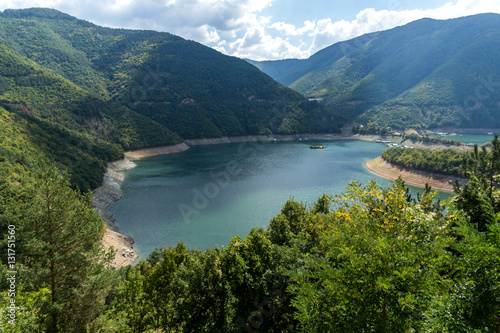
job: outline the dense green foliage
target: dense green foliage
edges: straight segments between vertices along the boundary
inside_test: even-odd
[[[500,258],[500,207],[499,203],[500,141],[496,138],[489,147],[470,153],[464,168],[470,179],[469,185],[456,189],[458,195],[443,205],[435,201],[435,193],[428,187],[414,199],[400,179],[388,188],[382,188],[373,181],[365,186],[352,181],[343,194],[332,197],[324,195],[310,208],[290,198],[266,229],[255,228],[243,239],[235,236],[226,247],[203,251],[188,249],[181,243],[176,246],[157,249],[135,266],[116,270],[104,268],[110,257],[97,246],[104,225],[91,208],[89,197],[71,189],[67,178],[45,162],[36,162],[36,171],[18,161],[13,161],[12,170],[19,170],[17,180],[2,173],[0,191],[0,226],[5,236],[1,244],[2,325],[6,332],[372,332],[490,332],[498,327]],[[16,226],[16,326],[9,324],[10,283],[7,277],[11,276],[7,251],[11,226]],[[22,134],[15,122],[9,128]]]
[[[402,147],[385,150],[382,154],[383,159],[393,164],[413,169],[461,177],[472,177],[470,170],[473,166],[469,165],[475,161],[484,161],[488,150],[495,141],[493,141],[481,147],[480,151],[476,145],[473,153],[466,151],[459,151],[452,149],[436,150],[424,149],[402,148]],[[404,137],[413,139],[412,142],[426,142],[441,143],[451,145],[463,145],[462,143],[450,140],[445,140],[438,138],[426,136],[410,135]],[[482,166],[481,172],[492,172],[491,167]]]
[[[468,212],[469,222],[477,226],[479,231],[487,231],[487,225],[493,222],[496,214],[500,211],[500,201],[495,190],[499,187],[498,180],[498,175],[500,172],[500,141],[496,134],[488,148],[484,145],[480,150],[476,144],[474,147],[474,151],[464,160],[463,167],[464,174],[470,178],[470,182],[461,188],[457,183],[455,186],[455,190],[459,195],[456,206]]]
[[[439,151],[437,150],[422,149],[402,148],[393,148],[385,150],[382,154],[382,158],[390,163],[404,167],[425,171],[444,174],[453,175],[458,177],[463,175],[462,170],[462,164],[464,159],[469,154],[466,152],[462,152],[451,149],[447,149]]]
[[[434,128],[444,126],[496,128],[500,127],[497,101],[500,96],[498,77],[493,74],[499,71],[500,34],[498,30],[500,19],[499,14],[482,14],[473,16],[443,21],[423,19],[390,30],[369,34],[344,42],[337,43],[318,52],[308,59],[261,62],[252,62],[259,68],[281,82],[313,99],[317,99],[339,112],[365,124],[372,121],[381,126],[390,126],[394,128]]]
[[[384,189],[373,181],[366,185],[351,182],[343,195],[323,196],[310,208],[290,198],[265,229],[255,228],[244,238],[234,237],[226,247],[201,251],[186,248],[183,244],[157,249],[135,266],[115,270],[108,266],[113,253],[104,253],[99,244],[105,224],[92,208],[88,189],[98,186],[106,161],[123,157],[123,148],[147,146],[180,140],[167,126],[189,138],[194,127],[206,136],[269,132],[290,133],[311,128],[331,129],[340,117],[261,76],[248,76],[244,85],[223,83],[229,73],[182,67],[184,59],[197,58],[198,66],[218,66],[224,58],[240,76],[254,70],[243,63],[168,34],[104,29],[55,11],[36,9],[20,11],[4,11],[0,17],[0,31],[8,31],[0,37],[0,96],[0,172],[0,325],[2,332],[414,332],[492,332],[498,328],[500,305],[500,142],[496,136],[490,146],[469,153],[462,168],[470,183],[456,189],[456,196],[443,205],[435,201],[435,194],[429,187],[413,199],[401,180]],[[163,78],[179,87],[169,98],[172,87],[151,85],[147,76],[150,57],[162,65],[176,63]],[[430,164],[443,166],[458,159],[454,152],[445,150],[441,155],[429,155]],[[212,75],[199,80],[181,75],[198,71]],[[223,104],[210,105],[211,93],[226,97]],[[388,155],[423,153],[416,150],[388,150]],[[76,80],[76,68],[88,74],[89,82]],[[274,114],[265,113],[258,105],[270,106]],[[187,47],[198,47],[196,54],[186,54]],[[15,326],[11,304],[15,300]],[[44,39],[55,48],[44,48]],[[139,66],[127,68],[128,60]],[[246,82],[256,79],[256,86]]]
[[[1,297],[3,306],[1,310],[2,332],[84,332],[85,328],[104,308],[105,298],[116,281],[116,273],[106,268],[114,253],[105,253],[99,244],[105,227],[101,217],[92,209],[92,199],[90,193],[83,195],[71,188],[68,175],[59,171],[41,158],[30,167],[18,181],[14,182],[3,174],[0,177],[0,229],[3,237],[0,242],[1,254],[0,272],[2,290]]]
[[[449,139],[444,139],[442,138],[429,135],[407,134],[403,134],[403,142],[407,140],[408,140],[414,143],[421,143],[428,144],[426,143],[438,144],[442,144],[450,146],[451,145],[456,146],[460,146],[464,145],[464,143],[457,141]]]
[[[75,132],[66,128],[32,116],[8,112],[8,111],[0,107],[0,174],[14,182],[19,182],[30,170],[37,169],[35,161],[43,157],[54,162],[59,168],[71,174],[71,181],[72,187],[85,191],[98,187],[101,183],[103,173],[106,169],[105,162],[123,158],[123,150],[120,146],[108,143],[95,137]]]
[[[46,321],[50,331],[73,331],[80,330],[99,313],[98,304],[104,304],[105,291],[110,283],[108,276],[113,272],[106,272],[105,267],[111,260],[113,253],[105,253],[99,246],[105,227],[101,217],[92,208],[92,199],[90,194],[82,196],[70,188],[68,176],[60,176],[57,170],[49,167],[42,163],[33,183],[33,188],[24,189],[31,198],[19,206],[16,212],[17,221],[16,226],[18,237],[23,236],[22,247],[17,246],[16,256],[27,266],[22,267],[22,276],[35,288],[50,287],[50,304],[42,312],[47,311]]]
[[[126,272],[125,282],[107,311],[96,322],[95,328],[106,332],[111,327],[123,332],[165,331],[180,332],[452,332],[488,331],[496,329],[499,300],[497,277],[500,273],[496,268],[500,259],[498,217],[493,217],[486,225],[488,233],[481,231],[467,219],[469,209],[457,209],[454,203],[443,206],[434,201],[435,194],[428,187],[415,201],[410,195],[401,180],[385,190],[373,182],[364,187],[352,182],[344,194],[333,197],[324,196],[310,209],[290,199],[266,229],[253,229],[244,240],[236,236],[226,248],[202,251],[186,249],[182,243],[154,251],[148,258]]]
[[[274,133],[287,134],[310,132],[336,132],[343,124],[344,118],[271,79],[243,60],[223,55],[212,49],[167,33],[103,28],[53,10],[35,8],[26,10],[5,10],[0,15],[0,100],[6,105],[15,104],[28,105],[40,116],[74,129],[92,134],[111,142],[118,143],[127,149],[166,145],[180,142],[182,138],[216,137]]]

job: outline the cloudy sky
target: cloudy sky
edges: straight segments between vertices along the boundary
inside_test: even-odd
[[[257,60],[265,60],[289,58],[306,58],[319,50],[336,42],[352,38],[370,32],[388,29],[424,17],[439,19],[446,19],[488,12],[500,13],[500,0],[331,0],[77,0],[1,0],[0,11],[9,8],[50,7],[103,26],[164,31],[202,43],[230,55]]]

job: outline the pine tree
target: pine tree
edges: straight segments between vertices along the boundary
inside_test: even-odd
[[[83,195],[70,188],[68,174],[62,175],[54,168],[42,162],[33,187],[30,191],[34,195],[20,210],[20,219],[23,225],[23,237],[28,239],[27,248],[29,255],[24,262],[36,286],[50,288],[50,311],[47,327],[49,332],[58,332],[85,331],[85,326],[93,320],[98,313],[107,289],[112,271],[106,269],[113,256],[112,252],[105,253],[100,244],[104,229],[103,221],[92,208],[90,193]]]
[[[489,147],[482,146],[480,150],[476,144],[474,148],[474,152],[470,154],[469,158],[464,160],[463,164],[464,174],[470,179],[468,183],[462,187],[459,186],[458,181],[455,185],[455,192],[457,193],[456,204],[457,208],[464,211],[470,219],[470,223],[476,227],[479,231],[483,232],[487,231],[487,226],[494,222],[494,215],[500,211],[500,201],[497,193],[499,188],[498,177],[500,173],[500,140],[496,134]]]

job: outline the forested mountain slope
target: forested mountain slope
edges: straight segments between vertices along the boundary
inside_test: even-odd
[[[318,100],[340,113],[365,123],[375,122],[382,126],[431,128],[444,126],[489,128],[500,127],[500,118],[498,110],[500,73],[500,14],[481,14],[473,16],[443,21],[428,19],[423,19],[389,30],[365,35],[345,42],[337,43],[320,51],[307,59],[263,62],[252,62],[259,68],[281,82],[313,99]]]
[[[292,133],[303,130],[334,131],[345,119],[277,83],[247,63],[170,35],[152,32],[103,29],[53,10],[4,11],[0,18],[0,230],[0,320],[1,332],[298,332],[493,332],[498,326],[500,259],[500,162],[500,142],[496,136],[489,149],[476,150],[467,157],[464,169],[471,182],[457,191],[457,197],[443,205],[434,200],[437,194],[428,188],[414,199],[400,179],[389,188],[382,188],[373,181],[364,186],[352,181],[343,194],[332,197],[325,194],[309,207],[290,198],[266,228],[253,228],[245,238],[236,235],[227,246],[203,250],[189,249],[182,243],[157,249],[136,265],[116,270],[109,265],[114,253],[102,250],[103,221],[92,208],[91,196],[80,193],[98,185],[107,161],[121,158],[125,149],[178,142],[187,137],[242,133]]]
[[[0,109],[4,118],[23,133],[22,144],[11,144],[15,139],[2,141],[3,168],[6,179],[15,178],[14,182],[22,182],[22,174],[15,174],[16,169],[21,168],[28,173],[37,167],[37,160],[43,158],[69,173],[72,187],[85,191],[99,186],[107,161],[120,158],[126,150],[177,144],[184,139],[259,134],[291,134],[309,132],[335,132],[344,124],[345,118],[273,80],[245,61],[223,55],[209,48],[167,33],[148,31],[103,28],[52,9],[34,8],[21,10],[6,10],[0,13]],[[10,126],[3,129],[7,133],[22,133],[10,130]]]
[[[0,45],[3,57],[10,57],[3,62],[16,61],[14,65],[4,64],[1,79],[2,104],[8,107],[14,105],[31,106],[43,117],[49,118],[48,109],[52,111],[51,120],[98,136],[109,141],[122,144],[126,149],[175,143],[187,138],[231,136],[266,133],[329,132],[336,131],[344,123],[344,118],[276,82],[244,61],[236,58],[223,55],[212,49],[167,33],[148,31],[103,28],[50,9],[33,8],[24,10],[6,10],[0,14]],[[26,66],[37,73],[27,72],[19,67]],[[54,117],[54,108],[60,112]]]
[[[59,124],[76,131],[89,134],[103,139],[109,142],[121,144],[124,149],[139,148],[145,146],[167,144],[181,140],[165,128],[145,117],[140,115],[125,107],[113,102],[100,99],[51,70],[43,67],[31,60],[10,49],[4,44],[0,44],[0,103],[10,111],[40,117],[54,124]]]

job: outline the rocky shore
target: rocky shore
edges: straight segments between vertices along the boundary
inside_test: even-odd
[[[133,248],[134,241],[132,237],[121,234],[116,224],[113,215],[107,210],[113,203],[121,199],[123,195],[121,187],[125,178],[123,171],[134,168],[136,165],[133,161],[146,157],[180,152],[190,148],[184,143],[175,145],[162,147],[143,149],[127,152],[124,159],[107,164],[107,171],[103,177],[103,181],[101,186],[93,191],[94,200],[93,207],[103,218],[106,225],[106,229],[101,243],[105,249],[113,248],[117,250],[115,257],[112,265],[117,268],[134,264],[139,259],[139,255]]]
[[[127,152],[125,160],[133,161],[141,158],[154,156],[168,154],[181,152],[190,148],[185,142],[178,144],[169,146],[150,148],[141,149]]]
[[[94,200],[93,207],[103,218],[106,224],[106,229],[101,243],[106,250],[112,247],[117,251],[112,265],[116,268],[134,264],[138,260],[139,256],[137,252],[133,249],[134,240],[130,236],[126,236],[119,233],[113,216],[108,210],[109,206],[113,203],[121,199],[122,195],[121,186],[125,177],[122,171],[132,168],[136,166],[130,159],[125,159],[108,164],[107,171],[104,175],[102,185],[93,191]]]
[[[262,135],[240,136],[232,137],[210,138],[195,139],[185,140],[186,145],[209,145],[213,144],[234,143],[250,142],[271,141],[288,141],[297,140],[301,138],[309,137],[313,137],[317,135],[311,134],[299,134],[295,135]]]

